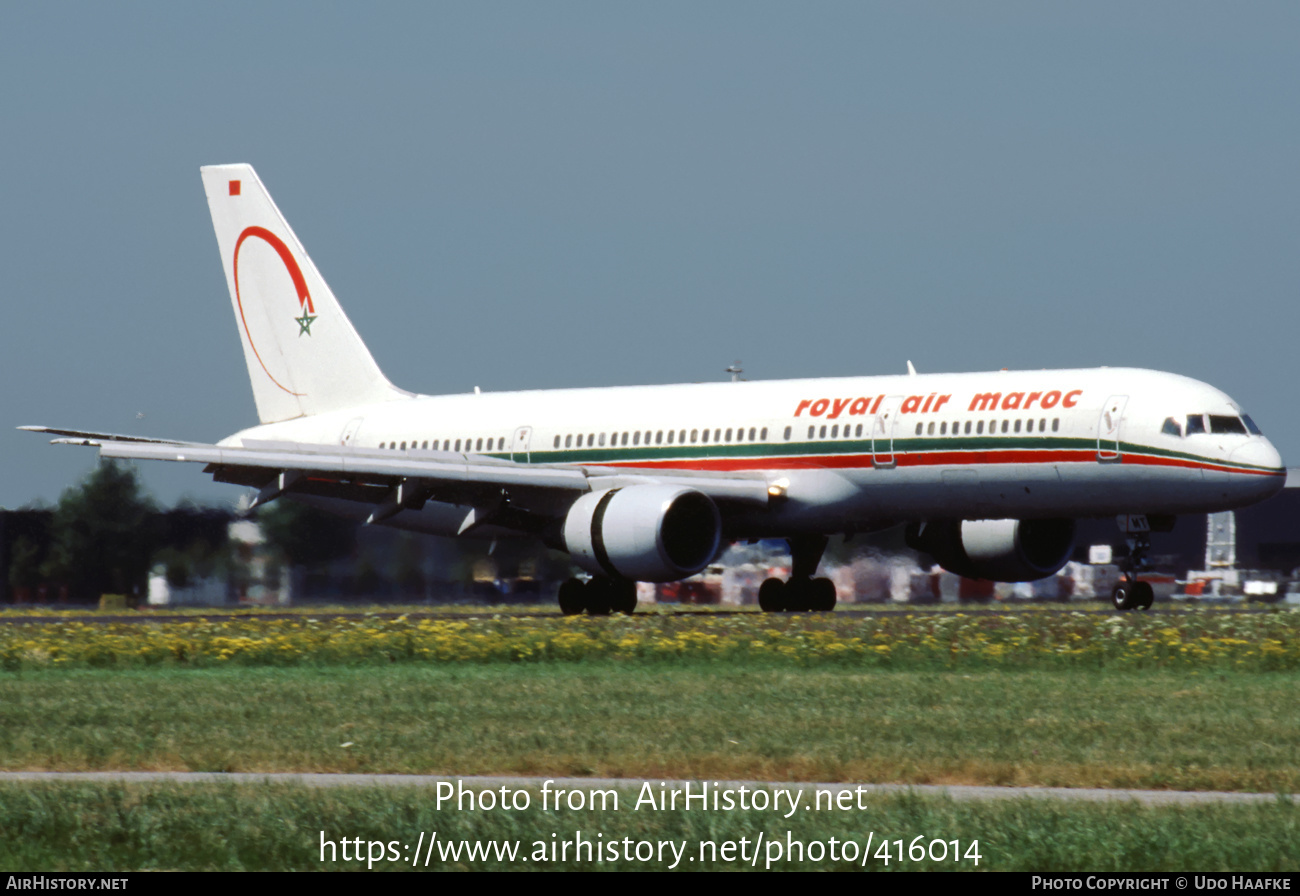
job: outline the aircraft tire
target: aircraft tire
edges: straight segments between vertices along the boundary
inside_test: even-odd
[[[584,590],[585,603],[588,614],[594,616],[607,616],[611,613],[614,594],[614,582],[609,579],[597,576],[588,581]]]
[[[1118,611],[1126,611],[1134,608],[1133,595],[1133,585],[1127,582],[1121,582],[1115,586],[1112,592],[1112,600],[1114,608]]]
[[[612,612],[628,615],[632,615],[635,611],[637,604],[636,582],[628,580],[622,580],[611,583],[611,598],[610,603]]]
[[[781,612],[785,610],[785,601],[786,583],[777,578],[768,578],[760,585],[758,600],[760,608],[765,612]]]
[[[1148,610],[1151,608],[1154,602],[1154,593],[1152,585],[1148,582],[1142,581],[1134,582],[1133,591],[1133,607],[1137,609]]]
[[[785,611],[790,612],[803,612],[810,610],[814,590],[812,579],[792,579],[786,583],[785,594]]]
[[[581,614],[586,607],[585,592],[586,584],[580,579],[572,577],[561,584],[558,593],[558,602],[562,614],[568,616]]]
[[[812,581],[810,609],[819,612],[829,612],[834,610],[837,600],[837,595],[834,583],[830,578],[819,578]]]

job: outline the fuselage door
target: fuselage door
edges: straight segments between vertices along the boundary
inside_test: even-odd
[[[516,428],[512,439],[511,450],[511,460],[518,463],[530,463],[530,442],[532,430],[530,426]]]
[[[1118,462],[1121,457],[1120,440],[1121,426],[1128,396],[1118,395],[1108,398],[1102,408],[1098,426],[1097,458],[1098,462]]]
[[[349,421],[346,425],[340,436],[340,445],[345,446],[351,445],[357,434],[363,422],[363,418],[357,417]]]
[[[902,396],[887,396],[872,420],[872,445],[873,465],[877,468],[887,468],[895,466],[896,460],[893,441],[895,429],[895,423],[902,400]]]

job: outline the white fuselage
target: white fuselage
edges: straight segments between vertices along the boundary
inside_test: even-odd
[[[767,510],[731,516],[725,526],[731,538],[867,530],[910,520],[1070,517],[1211,512],[1247,505],[1277,492],[1286,480],[1279,454],[1227,395],[1201,382],[1157,371],[1102,368],[623,387],[411,397],[256,427],[231,436],[221,444],[238,445],[257,440],[288,441],[421,454],[432,452],[490,456],[525,464],[572,464],[646,470],[754,471],[782,489],[785,500]],[[392,524],[440,534],[455,534],[465,512],[432,501],[421,510],[402,511]]]

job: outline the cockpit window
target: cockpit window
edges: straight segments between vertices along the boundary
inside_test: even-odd
[[[1251,434],[1258,435],[1263,435],[1260,429],[1248,415],[1243,414],[1242,419],[1247,429]]]
[[[1180,425],[1174,418],[1170,417],[1165,420],[1162,426],[1162,433],[1168,434],[1178,437],[1182,437],[1182,430]]]
[[[1192,414],[1187,416],[1186,434],[1189,436],[1196,433],[1205,433],[1206,431],[1203,414]]]
[[[1216,434],[1229,433],[1246,434],[1246,428],[1238,416],[1222,415],[1209,415],[1211,432]]]

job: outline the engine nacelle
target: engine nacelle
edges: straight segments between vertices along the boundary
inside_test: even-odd
[[[564,542],[576,565],[595,575],[608,575],[637,581],[658,582],[673,581],[699,573],[716,556],[721,540],[721,522],[718,510],[709,496],[693,489],[666,485],[639,485],[585,494],[572,505],[563,524]]]
[[[1064,566],[1073,551],[1076,529],[1075,520],[1026,520],[1002,519],[931,522],[909,526],[906,534],[909,546],[932,555],[937,563],[945,569],[966,577],[1008,582],[1031,581],[1052,575]]]

